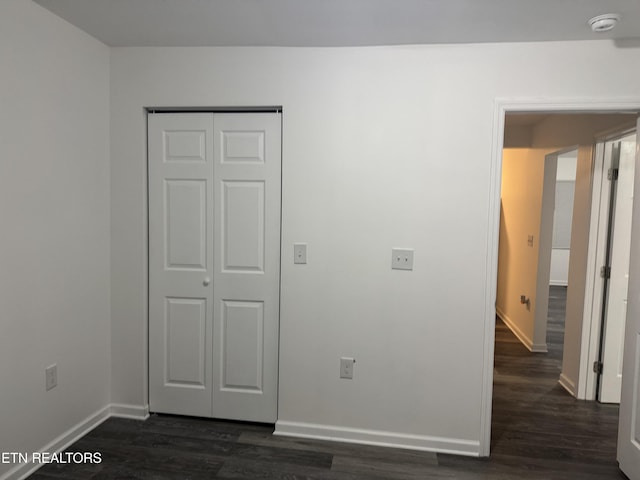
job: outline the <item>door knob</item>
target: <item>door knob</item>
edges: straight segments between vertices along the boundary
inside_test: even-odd
[[[210,279],[209,277],[205,277],[203,281],[203,285],[206,286],[208,286],[210,283]]]

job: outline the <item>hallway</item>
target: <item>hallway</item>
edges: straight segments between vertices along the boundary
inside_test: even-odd
[[[564,324],[564,307],[566,300],[566,287],[550,287],[550,294],[547,338],[549,353],[530,353],[499,319],[496,323],[496,332],[491,457],[493,462],[518,464],[532,472],[538,471],[538,478],[575,478],[567,475],[570,471],[577,478],[619,479],[624,477],[617,468],[616,453],[618,406],[576,400],[559,385],[558,380],[561,370]]]

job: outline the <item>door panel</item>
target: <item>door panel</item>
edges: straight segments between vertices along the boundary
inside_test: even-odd
[[[233,390],[246,390],[261,393],[263,380],[263,342],[264,304],[260,302],[248,302],[224,301],[222,323],[222,363],[223,373],[221,389],[226,391]]]
[[[275,422],[277,415],[277,381],[278,347],[280,232],[280,120],[278,114],[216,114],[214,121],[214,137],[219,140],[214,151],[214,195],[218,201],[215,212],[217,246],[214,251],[215,274],[214,308],[214,395],[213,410],[216,417],[264,422]]]
[[[249,182],[225,181],[222,186],[223,190],[221,213],[222,217],[221,226],[221,240],[223,244],[223,268],[225,272],[239,271],[264,273],[265,225],[264,217],[265,211],[265,193],[264,182]]]
[[[206,366],[205,349],[206,299],[189,299],[167,298],[165,312],[166,363],[165,370],[165,385],[179,386],[179,384],[205,387],[206,383],[205,378]]]
[[[265,132],[261,130],[252,131],[248,130],[241,130],[237,131],[220,131],[223,151],[222,153],[221,162],[225,164],[255,163],[264,164],[265,140]]]
[[[156,114],[148,116],[149,160],[149,389],[151,411],[202,416],[211,416],[211,372],[213,293],[206,279],[213,273],[213,124],[211,114]]]
[[[631,232],[627,312],[624,339],[624,349],[622,383],[622,390],[619,415],[618,444],[618,459],[621,470],[632,480],[640,480],[640,407],[639,403],[640,395],[640,200],[636,197],[633,201]],[[640,168],[636,168],[634,175],[634,190],[640,189]],[[637,143],[635,147],[636,165],[640,164],[640,152]],[[640,132],[640,119],[636,132]]]
[[[200,131],[192,131],[178,130],[174,131],[168,130],[163,130],[163,137],[165,154],[163,158],[163,163],[180,162],[185,162],[206,163],[206,149],[207,139],[206,130]]]
[[[281,136],[279,113],[204,114],[149,114],[149,380],[150,410],[160,412],[273,423],[277,418],[277,384],[279,312]]]
[[[198,180],[165,180],[165,196],[164,200],[166,215],[165,222],[166,236],[165,242],[166,250],[166,269],[187,269],[206,270],[206,195],[206,181]]]

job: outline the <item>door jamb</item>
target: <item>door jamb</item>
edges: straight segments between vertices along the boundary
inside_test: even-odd
[[[536,279],[536,294],[534,324],[534,346],[538,344],[538,348],[532,351],[539,352],[548,352],[547,336],[548,326],[547,320],[549,307],[549,293],[551,262],[553,247],[552,243],[554,232],[554,216],[558,158],[562,155],[574,151],[578,151],[579,145],[571,145],[546,154],[544,160],[544,178],[542,194],[542,203],[539,239],[539,249]],[[542,334],[543,342],[539,341]]]
[[[493,385],[493,375],[495,332],[495,305],[497,290],[497,274],[502,164],[502,154],[504,138],[505,113],[510,112],[559,113],[602,113],[640,110],[640,97],[622,99],[618,98],[601,99],[585,98],[560,99],[556,98],[496,98],[494,102],[493,125],[489,186],[489,213],[488,217],[485,292],[482,387],[479,450],[479,456],[489,456],[490,450]]]
[[[603,198],[608,204],[609,186],[606,179],[605,143],[611,141],[622,138],[636,131],[635,127],[631,128],[620,128],[599,135],[596,140],[594,152],[594,167],[592,183],[592,199],[588,254],[587,279],[587,288],[585,292],[585,305],[581,346],[578,399],[595,400],[596,396],[597,375],[591,367],[598,358],[601,332],[600,332],[603,297],[603,285],[600,279],[598,266],[603,264],[605,254],[602,247],[602,241],[606,235],[607,222],[608,214],[603,217],[602,206]]]

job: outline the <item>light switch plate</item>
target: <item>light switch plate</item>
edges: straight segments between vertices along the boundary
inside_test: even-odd
[[[414,249],[394,248],[392,250],[392,269],[409,270],[413,270]]]
[[[307,243],[294,243],[294,264],[307,264]]]
[[[340,378],[347,379],[353,379],[353,371],[355,359],[348,357],[341,357],[340,362]]]
[[[57,386],[57,363],[49,366],[45,368],[46,386],[46,390],[48,391],[52,389]]]

